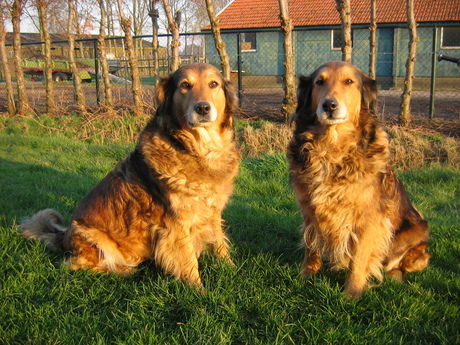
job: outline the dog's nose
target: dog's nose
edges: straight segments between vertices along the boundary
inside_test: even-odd
[[[195,104],[194,108],[195,112],[202,116],[203,116],[207,115],[210,111],[211,107],[209,103],[205,102],[200,102],[196,104]]]
[[[329,114],[332,114],[338,107],[338,103],[336,100],[332,99],[325,99],[322,104],[323,110]]]

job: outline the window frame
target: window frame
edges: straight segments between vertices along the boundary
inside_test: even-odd
[[[341,35],[342,29],[331,29],[330,43],[330,47],[331,51],[339,51],[343,48],[341,46],[339,47],[334,47],[334,33],[336,32],[340,32]],[[354,31],[352,28],[351,32],[352,42],[352,46],[353,48],[354,40]]]
[[[452,27],[441,27],[441,33],[440,48],[443,49],[460,49],[460,40],[458,46],[445,46],[444,43],[444,37],[445,31],[444,29],[454,28],[458,30],[458,35],[460,35],[460,27],[454,26]]]
[[[257,33],[255,32],[244,32],[240,33],[240,46],[241,52],[256,52],[257,50]],[[248,34],[252,34],[254,35],[254,39],[249,41],[245,41],[247,33]],[[242,47],[243,43],[251,43],[251,48],[249,49],[243,49]]]

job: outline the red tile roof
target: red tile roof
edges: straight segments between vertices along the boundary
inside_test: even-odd
[[[280,27],[279,10],[279,0],[233,0],[218,16],[221,29],[260,28]],[[341,23],[335,0],[288,0],[290,16],[295,27],[303,26],[336,25]],[[415,0],[415,14],[417,22],[454,21],[460,21],[460,0]],[[377,0],[377,23],[398,23],[407,21],[405,0]],[[351,0],[351,10],[352,24],[365,24],[370,22],[370,0]]]

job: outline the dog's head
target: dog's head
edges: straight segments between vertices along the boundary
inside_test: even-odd
[[[327,63],[321,66],[309,76],[301,76],[299,79],[299,85],[297,91],[297,99],[298,103],[296,111],[296,121],[311,125],[317,123],[324,125],[332,125],[344,123],[350,121],[357,125],[360,121],[359,116],[363,110],[371,115],[375,114],[376,106],[376,82],[364,74],[363,72],[353,65],[342,61],[336,61]]]
[[[155,116],[160,118],[159,120],[169,127],[176,128],[182,128],[187,127],[191,128],[215,126],[232,126],[232,116],[236,108],[237,99],[235,90],[231,82],[225,80],[217,68],[209,64],[199,63],[194,63],[180,68],[170,75],[161,79],[156,89],[156,99],[157,111]]]

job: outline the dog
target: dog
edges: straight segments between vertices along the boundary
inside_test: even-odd
[[[287,152],[292,183],[304,222],[302,227],[305,256],[300,275],[307,276],[317,273],[321,267],[323,258],[327,258],[334,269],[349,269],[343,291],[351,298],[362,296],[371,276],[383,280],[382,270],[391,277],[402,282],[405,272],[422,271],[428,264],[430,254],[426,251],[429,234],[427,222],[411,203],[405,190],[389,162],[389,143],[387,134],[376,120],[377,94],[376,82],[353,65],[345,62],[330,62],[321,66],[309,76],[300,76],[297,92],[297,106],[294,118],[295,128]]]
[[[232,264],[228,249],[229,241],[223,230],[222,212],[229,199],[239,167],[240,157],[235,138],[233,118],[237,100],[235,89],[230,82],[224,79],[218,69],[208,64],[190,64],[161,79],[156,88],[156,113],[141,132],[135,149],[86,195],[75,210],[69,227],[64,227],[64,219],[57,211],[50,209],[43,210],[20,225],[23,237],[41,240],[52,249],[60,248],[71,253],[68,263],[72,270],[83,269],[112,272],[123,275],[131,273],[144,260],[153,260],[163,271],[192,286],[203,287],[198,270],[198,258],[205,249],[211,250],[218,258]]]

